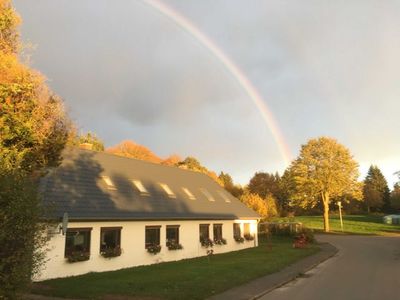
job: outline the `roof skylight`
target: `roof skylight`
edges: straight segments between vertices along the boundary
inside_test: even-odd
[[[209,191],[203,188],[200,189],[202,193],[206,196],[208,200],[214,202],[215,200],[213,196],[208,192]]]
[[[160,184],[160,185],[165,192],[167,193],[168,197],[172,198],[176,198],[176,196],[167,184],[161,183]]]
[[[111,190],[116,190],[116,188],[114,184],[110,178],[109,176],[101,176],[101,177],[106,184],[108,189]]]
[[[223,198],[225,202],[230,203],[231,201],[226,193],[227,192],[219,191],[218,190],[218,194]]]
[[[195,196],[192,194],[188,188],[182,187],[182,189],[186,195],[187,195],[189,199],[194,200],[196,200]]]
[[[133,184],[142,195],[149,195],[149,193],[146,188],[145,188],[140,180],[132,180],[132,182]]]

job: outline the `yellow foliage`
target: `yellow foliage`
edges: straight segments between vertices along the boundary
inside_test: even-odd
[[[268,210],[266,202],[259,196],[257,194],[253,194],[247,191],[239,198],[240,201],[250,208],[257,212],[262,218],[267,217],[268,213]]]

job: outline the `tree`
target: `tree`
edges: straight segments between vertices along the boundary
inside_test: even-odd
[[[234,197],[239,198],[244,192],[243,188],[239,185],[234,184],[232,177],[227,173],[225,173],[221,171],[218,177],[223,187],[234,196]]]
[[[91,144],[92,147],[91,150],[102,152],[105,150],[104,143],[96,134],[90,132],[78,134],[76,129],[75,128],[71,128],[67,143],[68,146],[77,147],[78,147],[82,144]]]
[[[12,7],[9,0],[0,0],[0,156],[0,286],[0,299],[14,299],[16,290],[23,288],[29,282],[32,275],[38,271],[43,257],[44,236],[42,231],[44,222],[37,185],[38,179],[45,174],[45,170],[49,167],[57,166],[60,161],[60,154],[65,145],[70,127],[70,122],[66,116],[61,99],[54,94],[47,88],[43,76],[22,63],[18,51],[20,47],[19,34],[17,29],[20,19]]]
[[[279,174],[271,174],[263,172],[256,172],[254,176],[250,179],[248,186],[248,188],[251,193],[255,193],[259,195],[260,197],[264,198],[269,194],[275,195],[275,197],[279,190],[279,181],[280,179]]]
[[[107,148],[106,152],[121,156],[143,160],[155,163],[161,163],[162,159],[156,155],[149,149],[132,141],[128,140],[124,140],[126,141],[123,141],[119,144],[113,147]]]
[[[392,207],[397,210],[400,210],[400,183],[395,183],[393,189],[391,193],[391,207]]]
[[[355,197],[360,198],[360,185],[357,181],[359,174],[358,169],[358,165],[347,148],[340,144],[334,139],[326,137],[322,137],[309,140],[307,144],[302,145],[300,153],[297,159],[292,162],[289,170],[294,184],[293,189],[292,202],[304,208],[316,206],[320,201],[324,210],[324,230],[329,233],[329,205],[332,198],[339,197],[347,194]]]
[[[180,161],[182,161],[181,157],[179,155],[175,154],[174,154],[172,155],[171,155],[162,161],[161,164],[169,166],[177,166]]]
[[[245,191],[243,195],[239,198],[240,201],[250,208],[257,212],[263,218],[267,216],[268,211],[266,202],[258,195],[253,193],[248,192],[250,191]]]
[[[209,176],[210,177],[219,184],[222,185],[222,184],[215,172],[209,170],[205,167],[200,164],[199,160],[195,159],[197,158],[191,157],[190,156],[185,158],[186,159],[182,161],[177,164],[179,168],[191,170],[197,172],[203,173]]]
[[[389,211],[391,207],[390,202],[390,191],[386,180],[379,168],[377,166],[371,165],[369,169],[366,177],[364,181],[363,192],[364,203],[367,209],[368,214],[371,209],[377,211],[381,210],[385,211]]]

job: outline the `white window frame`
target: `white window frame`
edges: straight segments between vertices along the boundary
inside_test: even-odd
[[[182,189],[186,196],[191,200],[196,200],[196,198],[193,194],[188,188],[184,187],[182,187]]]
[[[141,195],[145,196],[149,196],[150,195],[148,191],[144,186],[140,180],[132,179],[131,181],[135,188],[139,191]]]
[[[167,184],[163,183],[159,183],[159,184],[164,191],[170,199],[171,198],[176,198],[176,195],[175,194]]]
[[[208,201],[213,202],[215,202],[215,198],[212,195],[208,190],[204,188],[200,188],[200,191],[205,195],[208,200]]]
[[[103,181],[106,185],[109,190],[116,190],[116,188],[113,182],[110,177],[106,175],[102,175],[101,177]]]

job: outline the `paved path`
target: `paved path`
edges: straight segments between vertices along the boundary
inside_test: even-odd
[[[324,235],[319,235],[318,240],[322,242],[328,242],[337,247],[339,250],[338,254],[295,280],[281,287],[276,289],[260,298],[262,300],[285,300],[289,299],[304,300],[320,300],[318,299],[331,300],[336,299],[345,300],[349,299],[353,300],[400,299],[400,237],[356,236]]]

